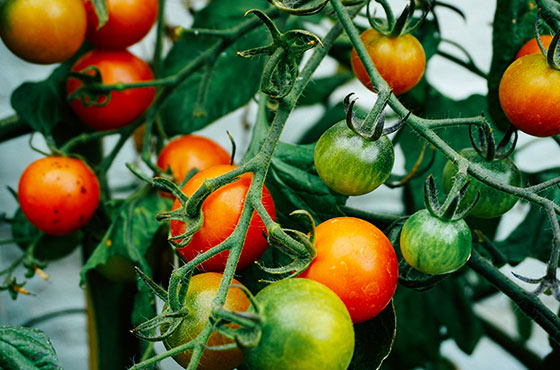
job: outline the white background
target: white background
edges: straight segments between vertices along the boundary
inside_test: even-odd
[[[81,257],[78,251],[64,259],[50,264],[46,271],[50,276],[48,283],[35,276],[26,286],[34,295],[20,297],[13,302],[5,291],[0,294],[0,325],[20,325],[40,315],[65,309],[85,308],[84,291],[78,286]],[[467,23],[447,9],[438,10],[444,38],[459,42],[470,52],[478,66],[488,72],[491,58],[491,25],[496,1],[474,0],[468,1],[448,0],[466,13]],[[39,323],[38,327],[50,336],[64,369],[75,370],[87,369],[88,360],[85,313],[79,313]],[[27,136],[0,144],[0,180],[0,212],[11,216],[17,207],[16,202],[8,192],[6,186],[16,189],[19,176],[26,166],[40,156],[29,148]],[[444,93],[455,98],[464,98],[473,93],[487,93],[486,82],[462,68],[436,56],[430,60],[426,74],[429,81]],[[54,67],[33,65],[21,61],[0,44],[0,118],[13,114],[9,101],[11,92],[23,81],[37,81],[45,78]],[[463,354],[452,341],[445,342],[441,351],[463,369],[523,369],[522,365],[505,353],[490,341],[483,338],[470,358]],[[515,159],[522,169],[537,169],[559,164],[558,148],[551,140],[539,139],[539,146],[528,146]],[[515,326],[508,299],[503,295],[483,302],[475,307],[479,314],[497,324],[510,334],[515,336]],[[240,110],[224,118],[201,132],[216,139],[228,149],[229,145],[225,130],[229,130],[242,148],[247,141],[249,133],[242,128]],[[400,191],[382,187],[370,195],[351,199],[350,204],[377,211],[402,212],[399,205]],[[292,115],[286,127],[282,140],[293,141],[306,129],[304,122],[312,122],[322,113],[320,108],[312,107]],[[109,177],[114,185],[125,184],[133,177],[124,166],[124,162],[137,160],[131,145],[127,145],[113,166]],[[332,98],[341,99],[349,92],[356,92],[360,98],[359,103],[366,107],[373,102],[372,94],[355,81],[338,89]],[[178,0],[169,0],[166,15],[168,23],[188,26],[189,20]],[[536,326],[528,347],[543,356],[550,351],[545,333]],[[506,216],[500,226],[499,235],[505,235],[522,217],[527,207],[520,204]],[[544,274],[544,264],[534,261],[527,261],[513,270],[519,273],[534,277]],[[3,268],[20,255],[19,249],[12,245],[0,245],[0,268]],[[153,38],[152,34],[141,43],[130,49],[138,55],[149,59]],[[0,225],[0,240],[11,239],[11,234],[8,227]],[[542,296],[543,301],[557,313],[558,303],[549,297]],[[522,135],[520,145],[529,144],[536,140]],[[171,359],[163,363],[166,369],[178,368]],[[398,158],[394,172],[402,172],[402,158]],[[403,0],[395,0],[395,13],[405,4]],[[319,74],[335,67],[327,62]],[[34,141],[39,147],[43,144],[38,135]],[[445,49],[453,53],[457,52],[453,47]],[[511,276],[508,268],[503,268],[506,275]],[[112,146],[110,137],[106,146]],[[317,34],[325,31],[319,28]]]

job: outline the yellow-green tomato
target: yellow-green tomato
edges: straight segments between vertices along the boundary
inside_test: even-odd
[[[425,273],[434,275],[443,274],[455,271],[464,265],[470,256],[472,244],[472,237],[470,229],[464,220],[447,221],[440,219],[424,209],[413,214],[404,224],[400,237],[400,246],[402,254],[408,264],[417,270]]]
[[[317,142],[314,152],[314,163],[319,176],[329,188],[341,194],[353,196],[369,193],[384,183],[390,174],[394,163],[394,154],[393,143],[385,136],[381,136],[377,141],[369,141],[356,133],[348,127],[345,121],[340,121],[324,132]]]

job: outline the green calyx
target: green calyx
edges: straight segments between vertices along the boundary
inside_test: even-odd
[[[418,18],[414,18],[414,13],[416,9],[416,1],[412,0],[407,5],[398,18],[395,18],[394,14],[387,0],[373,0],[382,6],[386,16],[385,20],[381,21],[375,17],[375,13],[371,15],[370,8],[371,0],[368,4],[367,11],[369,23],[373,29],[384,35],[391,37],[397,37],[401,35],[414,32],[422,23],[435,4],[435,0],[428,0],[423,2],[422,15]]]

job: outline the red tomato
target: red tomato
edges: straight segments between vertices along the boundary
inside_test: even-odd
[[[8,48],[19,57],[29,62],[43,64],[63,62],[72,56],[83,43],[86,31],[86,16],[84,7],[80,0],[6,0],[0,2],[0,36]]]
[[[424,51],[422,46],[416,38],[409,34],[402,35],[395,38],[386,36],[373,29],[368,29],[360,35],[362,41],[377,70],[393,91],[396,96],[402,94],[413,88],[420,80],[424,73],[426,60]],[[353,49],[351,55],[351,60],[352,68],[356,77],[369,89],[374,91],[374,87],[355,49]]]
[[[526,55],[535,54],[541,54],[541,51],[538,45],[536,38],[533,38],[524,44],[516,56],[516,60]],[[542,43],[545,49],[548,49],[553,37],[550,35],[544,35],[540,37]]]
[[[20,177],[18,189],[18,197],[21,209],[32,224],[45,233],[53,235],[61,235],[70,233],[77,230],[86,224],[92,216],[98,205],[100,197],[100,186],[97,178],[91,168],[80,160],[67,157],[56,157],[52,156],[40,159],[30,164]]]
[[[325,285],[334,291],[345,304],[354,323],[363,322],[379,314],[391,300],[396,289],[398,278],[398,262],[395,251],[387,237],[376,227],[368,222],[361,219],[350,217],[338,217],[326,221],[315,228],[315,243],[317,255],[308,268],[299,277],[315,280]]]
[[[541,137],[547,137],[560,134],[560,71],[556,70],[549,66],[546,58],[541,54],[531,54],[516,60],[509,66],[502,77],[499,88],[499,97],[501,105],[506,115],[512,124],[520,130],[530,135]]]
[[[222,242],[232,233],[240,218],[245,200],[253,175],[252,173],[246,173],[237,180],[220,188],[209,196],[202,205],[202,211],[204,215],[204,222],[202,228],[194,234],[192,239],[188,245],[177,250],[184,260],[189,261],[199,254],[206,251]],[[254,212],[252,216],[238,265],[238,269],[243,269],[259,258],[267,247],[267,242],[263,233],[266,232],[266,228],[260,217]],[[192,177],[185,185],[182,190],[187,196],[191,196],[201,185],[205,179],[217,177],[237,167],[229,165],[218,165],[199,172]],[[199,268],[205,271],[223,271],[230,251],[225,251],[200,264]],[[273,219],[275,218],[275,209],[272,198],[267,188],[263,187],[262,200],[265,208]],[[172,236],[177,236],[185,232],[185,223],[180,221],[171,221],[170,226]],[[172,209],[180,208],[180,202],[176,199]]]
[[[181,184],[188,173],[193,169],[203,170],[216,165],[224,164],[226,165],[230,163],[231,157],[229,153],[217,143],[207,138],[194,135],[185,135],[172,140],[163,148],[158,157],[157,166],[164,170],[171,169],[174,178],[174,182]]]
[[[98,47],[106,49],[123,49],[141,40],[150,30],[156,21],[158,13],[158,0],[106,0],[108,15],[108,22],[98,29],[99,22],[93,6],[90,0],[84,0],[84,4],[87,12],[87,30],[86,39]]]
[[[103,106],[84,106],[79,99],[72,101],[70,105],[79,118],[85,123],[96,130],[107,130],[121,128],[133,122],[149,107],[153,100],[155,92],[155,88],[138,88],[119,91],[112,91],[109,103]],[[71,71],[80,71],[91,66],[96,66],[100,71],[103,84],[128,83],[134,83],[154,80],[153,75],[148,65],[142,60],[125,50],[112,51],[108,50],[93,50],[80,58],[73,67]],[[67,94],[70,95],[82,85],[81,81],[70,77],[67,82]],[[100,98],[97,102],[102,103],[105,98]]]

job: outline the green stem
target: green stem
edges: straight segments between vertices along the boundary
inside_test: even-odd
[[[487,79],[488,77],[487,73],[486,73],[479,68],[473,63],[471,62],[467,62],[459,58],[444,51],[439,50],[438,49],[437,54],[463,67],[471,72],[476,75],[484,79]]]
[[[9,140],[33,132],[32,128],[29,125],[22,121],[20,119],[17,115],[13,115],[0,120],[0,142],[8,141]]]
[[[471,257],[467,263],[469,267],[482,276],[516,303],[518,307],[536,322],[553,338],[557,341],[560,341],[560,318],[549,309],[536,297],[529,295],[511,280],[505,276],[488,261],[481,256],[476,249],[473,249]]]
[[[159,6],[157,23],[156,34],[156,40],[154,52],[154,73],[157,78],[161,77],[162,67],[162,55],[164,35],[165,25],[165,7],[166,3],[165,0],[159,0]]]

